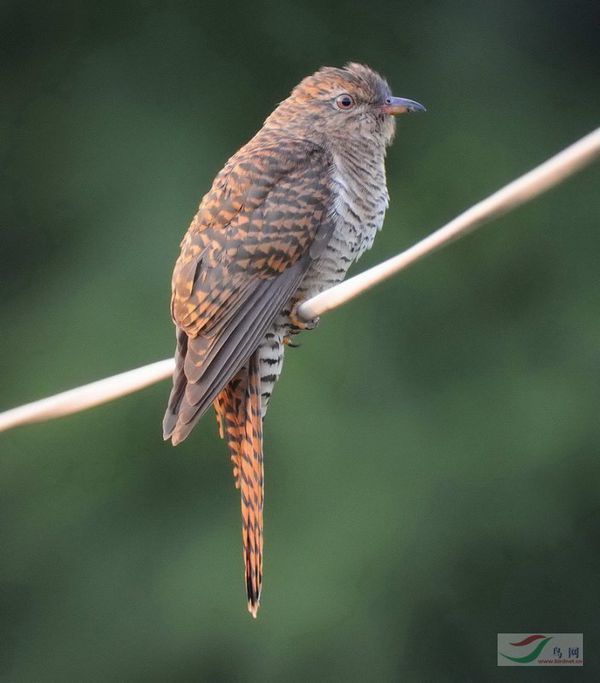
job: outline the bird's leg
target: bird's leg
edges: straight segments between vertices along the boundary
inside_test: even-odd
[[[310,320],[306,321],[300,318],[298,311],[299,303],[295,303],[292,308],[289,314],[289,318],[291,325],[295,328],[300,331],[308,330],[312,330],[316,328],[320,322],[320,318],[316,317]]]

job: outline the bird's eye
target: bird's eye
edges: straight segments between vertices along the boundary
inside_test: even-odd
[[[355,105],[355,100],[348,94],[342,94],[336,98],[335,102],[336,106],[339,110],[348,110],[352,109]]]

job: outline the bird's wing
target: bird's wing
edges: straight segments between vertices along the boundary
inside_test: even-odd
[[[175,443],[183,440],[223,387],[237,372],[253,352],[278,312],[289,302],[312,260],[321,253],[332,231],[330,176],[330,157],[321,147],[302,140],[287,140],[274,145],[245,147],[228,162],[205,197],[184,239],[173,277],[172,315],[178,330],[177,366],[173,388],[163,425],[165,438],[171,437]]]

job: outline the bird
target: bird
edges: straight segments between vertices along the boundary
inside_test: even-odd
[[[418,101],[393,96],[386,80],[368,66],[351,62],[342,67],[323,67],[301,81],[270,114],[259,131],[228,160],[203,198],[182,242],[172,279],[171,315],[177,332],[173,384],[163,422],[163,437],[176,445],[184,440],[212,404],[216,413],[220,436],[226,440],[241,501],[244,572],[249,612],[256,618],[260,602],[263,574],[263,505],[264,501],[263,424],[273,389],[282,369],[284,352],[299,332],[316,328],[319,320],[303,320],[297,312],[301,302],[342,281],[350,265],[369,249],[382,226],[389,201],[384,163],[387,149],[395,136],[397,114],[426,110]]]

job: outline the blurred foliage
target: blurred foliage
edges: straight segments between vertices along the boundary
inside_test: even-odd
[[[600,540],[600,386],[599,173],[596,167],[328,316],[289,356],[266,423],[266,574],[261,613],[255,623],[246,612],[242,576],[239,505],[226,452],[210,416],[178,450],[161,441],[160,424],[168,390],[167,383],[77,416],[0,434],[0,679],[4,681],[396,680],[411,681],[481,681],[509,679],[496,666],[496,632],[598,632]],[[598,125],[598,4],[573,0],[302,2],[88,2],[1,2],[1,131],[0,139],[1,407],[8,407],[170,355],[174,341],[169,315],[170,274],[180,240],[213,175],[300,78],[324,64],[364,61],[386,74],[396,93],[426,103],[428,115],[402,118],[388,165],[392,202],[384,230],[359,269],[397,252],[473,203]],[[598,681],[598,653],[588,650],[585,673]],[[538,668],[527,680],[547,680]]]

